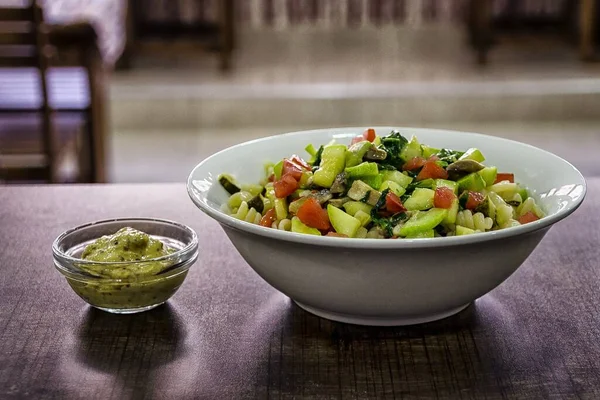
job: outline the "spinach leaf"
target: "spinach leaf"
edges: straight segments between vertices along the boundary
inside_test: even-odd
[[[408,141],[399,131],[394,130],[388,136],[382,137],[381,141],[381,145],[379,147],[387,152],[387,157],[381,164],[383,168],[381,169],[398,169],[402,166],[403,162],[400,156],[401,153]]]
[[[439,152],[435,154],[439,159],[442,163],[447,163],[446,166],[458,160],[458,158],[464,154],[464,152],[451,150],[452,149],[447,149],[443,148]]]

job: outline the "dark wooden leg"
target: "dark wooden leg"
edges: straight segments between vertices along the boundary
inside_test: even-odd
[[[219,25],[220,55],[220,69],[223,71],[229,71],[231,67],[231,57],[234,46],[235,35],[234,28],[235,30],[234,11],[234,0],[223,0],[219,2]]]
[[[488,52],[492,44],[492,5],[491,0],[471,0],[469,10],[470,14],[469,21],[471,42],[475,49],[477,54],[477,62],[481,65],[487,64],[488,58]]]
[[[596,0],[580,0],[580,58],[585,61],[590,61],[594,59],[595,48],[594,43],[595,43],[594,36],[595,24]]]

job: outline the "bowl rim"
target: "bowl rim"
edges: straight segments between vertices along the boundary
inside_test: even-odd
[[[409,127],[377,126],[355,127],[338,127],[304,130],[272,135],[236,144],[219,151],[202,160],[192,170],[188,176],[186,187],[188,195],[194,204],[203,212],[221,224],[235,230],[277,240],[326,247],[372,249],[413,249],[447,247],[480,243],[518,236],[549,228],[556,223],[570,215],[580,207],[587,193],[587,184],[584,176],[577,168],[568,161],[553,153],[529,144],[501,137],[471,132],[441,129]],[[310,133],[350,130],[360,131],[368,128],[379,130],[392,129],[419,132],[458,133],[507,142],[528,148],[534,151],[544,153],[561,161],[574,172],[578,175],[582,189],[581,195],[575,200],[559,211],[533,222],[514,227],[471,235],[444,237],[393,240],[354,238],[344,238],[328,236],[319,236],[276,230],[236,219],[220,210],[216,210],[199,199],[193,182],[196,171],[212,160],[217,158],[226,152],[252,144],[270,141],[280,137],[300,136]]]
[[[169,268],[164,274],[160,273],[156,275],[141,277],[135,280],[136,283],[149,282],[159,279],[169,278],[189,269],[197,259],[198,255],[198,237],[195,231],[188,226],[171,220],[158,218],[140,217],[122,217],[94,221],[76,226],[65,231],[56,237],[52,244],[52,250],[55,266],[62,274],[70,278],[85,281],[96,280],[108,283],[113,282],[115,283],[132,282],[131,280],[117,278],[99,277],[89,274],[82,270],[72,271],[64,266],[63,263],[73,264],[76,263],[86,265],[111,265],[115,266],[136,265],[154,262],[183,259],[174,265],[181,264],[173,268]],[[59,247],[60,242],[67,236],[82,229],[97,225],[107,224],[115,222],[134,222],[161,223],[173,226],[182,229],[190,234],[192,239],[185,247],[170,254],[145,260],[116,262],[98,261],[86,260],[68,255],[61,251]]]

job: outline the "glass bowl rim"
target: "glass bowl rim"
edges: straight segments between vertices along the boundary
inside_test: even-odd
[[[94,221],[71,228],[63,232],[53,241],[52,248],[54,263],[58,270],[69,279],[110,282],[119,283],[139,283],[152,281],[158,279],[170,278],[170,277],[186,270],[195,262],[198,256],[198,238],[196,232],[186,225],[170,220],[158,218],[128,218],[118,218],[106,219]],[[190,234],[191,238],[190,242],[185,247],[170,254],[145,260],[133,261],[113,262],[85,260],[65,254],[60,248],[61,242],[68,236],[78,231],[92,226],[106,224],[115,222],[132,222],[163,223],[183,230]],[[180,262],[173,265],[176,268],[170,268],[164,275],[161,273],[154,275],[140,278],[133,282],[129,280],[116,278],[107,278],[94,276],[79,269],[76,272],[62,264],[70,265],[76,263],[86,265],[108,265],[119,266],[144,264],[150,262],[156,262],[180,259],[182,256],[183,258]]]

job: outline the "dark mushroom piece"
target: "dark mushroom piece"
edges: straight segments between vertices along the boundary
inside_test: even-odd
[[[344,198],[334,199],[330,199],[328,204],[330,204],[338,208],[341,208],[346,202],[351,201],[351,198],[349,197],[342,197]]]
[[[343,173],[338,174],[335,179],[331,187],[330,188],[330,192],[333,193],[341,193],[345,192],[346,188],[347,180],[345,172],[341,172]]]
[[[314,193],[313,193],[309,196],[314,198],[321,204],[323,204],[330,200],[333,197],[330,191],[326,189],[324,189],[318,192]]]
[[[374,146],[371,146],[364,156],[364,159],[374,161],[380,161],[385,160],[387,156],[387,152]]]
[[[478,162],[474,160],[468,159],[463,160],[459,160],[453,163],[448,165],[446,169],[450,178],[454,180],[460,179],[462,177],[481,170],[486,167]]]

